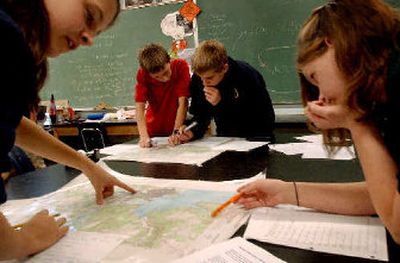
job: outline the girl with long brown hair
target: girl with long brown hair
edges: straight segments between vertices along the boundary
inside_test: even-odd
[[[36,108],[39,101],[39,92],[47,76],[47,57],[54,57],[73,50],[82,45],[92,46],[94,37],[112,25],[119,12],[119,0],[70,0],[66,1],[52,0],[0,0],[0,32],[1,36],[0,47],[0,86],[3,91],[0,97],[0,172],[5,171],[9,168],[8,154],[14,143],[24,149],[46,158],[80,170],[87,176],[95,189],[97,203],[102,205],[103,199],[112,195],[115,185],[133,193],[133,189],[112,176],[85,156],[82,155],[44,131],[27,118],[23,116]],[[66,234],[65,218],[55,218],[49,215],[47,211],[42,211],[36,215],[18,231],[14,230],[7,221],[4,215],[0,213],[0,260],[18,258],[36,253],[50,246]],[[0,178],[0,203],[4,202],[6,198],[3,180]]]
[[[330,146],[341,144],[351,139],[355,146],[365,177],[365,182],[328,184],[316,183],[285,182],[278,180],[263,180],[244,186],[238,190],[244,195],[238,202],[249,208],[260,206],[272,206],[282,203],[298,204],[326,212],[353,215],[378,215],[396,243],[400,245],[400,196],[399,192],[400,142],[400,131],[398,123],[400,119],[400,17],[398,11],[381,0],[334,0],[314,10],[299,33],[297,64],[306,114],[312,126],[322,131],[326,143]]]

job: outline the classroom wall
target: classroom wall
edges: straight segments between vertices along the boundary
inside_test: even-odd
[[[198,20],[200,40],[209,39],[216,39],[224,43],[230,56],[237,59],[246,61],[256,68],[264,77],[272,100],[274,104],[300,104],[300,90],[295,67],[296,45],[297,34],[306,19],[314,8],[327,2],[323,0],[253,0],[249,1],[235,0],[220,0],[216,1],[198,0],[198,3],[204,11]]]
[[[60,56],[54,59],[50,59],[50,65],[49,78],[41,94],[42,100],[49,100],[53,92],[56,99],[69,99],[73,107],[93,107],[102,101],[114,106],[129,105],[134,105],[134,93],[136,73],[139,67],[137,60],[137,51],[147,43],[154,42],[162,44],[165,48],[170,49],[172,38],[163,34],[160,27],[161,20],[168,14],[179,10],[182,4],[169,5],[122,11],[115,25],[107,31],[101,34],[96,38],[92,47],[81,47],[77,50]],[[193,37],[188,37],[189,47],[194,47]]]
[[[309,15],[312,9],[326,2],[322,0],[251,0],[247,1],[239,0],[197,0],[197,4],[202,8],[202,12],[198,17],[199,41],[214,38],[224,43],[229,54],[236,59],[247,61],[261,72],[265,79],[275,107],[282,106],[286,107],[300,104],[300,91],[295,68],[296,36],[304,21]],[[93,47],[89,48],[83,47],[75,51],[50,60],[50,77],[41,95],[42,99],[49,100],[51,93],[55,94],[56,99],[69,99],[74,107],[93,107],[102,101],[115,106],[134,105],[135,74],[139,67],[137,61],[137,50],[148,42],[157,42],[163,44],[168,50],[173,39],[161,33],[160,24],[161,20],[168,14],[179,10],[182,4],[165,5],[134,10],[123,11],[120,16],[115,26],[98,37]],[[400,0],[386,0],[392,4],[400,8]],[[190,47],[194,46],[193,37],[188,39]]]

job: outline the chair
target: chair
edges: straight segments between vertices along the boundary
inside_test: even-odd
[[[91,151],[95,149],[100,149],[105,147],[106,145],[104,137],[103,132],[100,128],[95,128],[89,127],[87,128],[81,128],[80,130],[80,134],[85,151],[87,152]]]
[[[11,150],[8,155],[9,155],[10,161],[12,166],[15,170],[15,175],[17,175],[33,171],[35,170],[35,168],[31,160],[25,152],[20,148],[16,146],[14,146]]]

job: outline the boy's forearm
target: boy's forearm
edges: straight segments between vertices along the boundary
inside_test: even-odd
[[[136,119],[139,133],[140,137],[149,137],[147,130],[145,116],[145,107],[144,103],[137,103],[137,112]]]
[[[187,114],[188,106],[188,102],[186,97],[183,97],[179,98],[179,105],[177,111],[174,127],[174,131],[176,129],[179,129],[183,124],[186,118]]]

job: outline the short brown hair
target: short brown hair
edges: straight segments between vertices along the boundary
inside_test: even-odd
[[[152,43],[150,43],[144,47],[139,51],[138,58],[141,67],[145,70],[150,73],[156,73],[162,70],[166,64],[170,62],[170,57],[165,48],[158,44]]]
[[[195,73],[203,73],[210,70],[214,70],[220,72],[228,61],[228,58],[226,50],[223,44],[216,40],[207,40],[200,43],[194,54],[192,58],[192,68]]]

